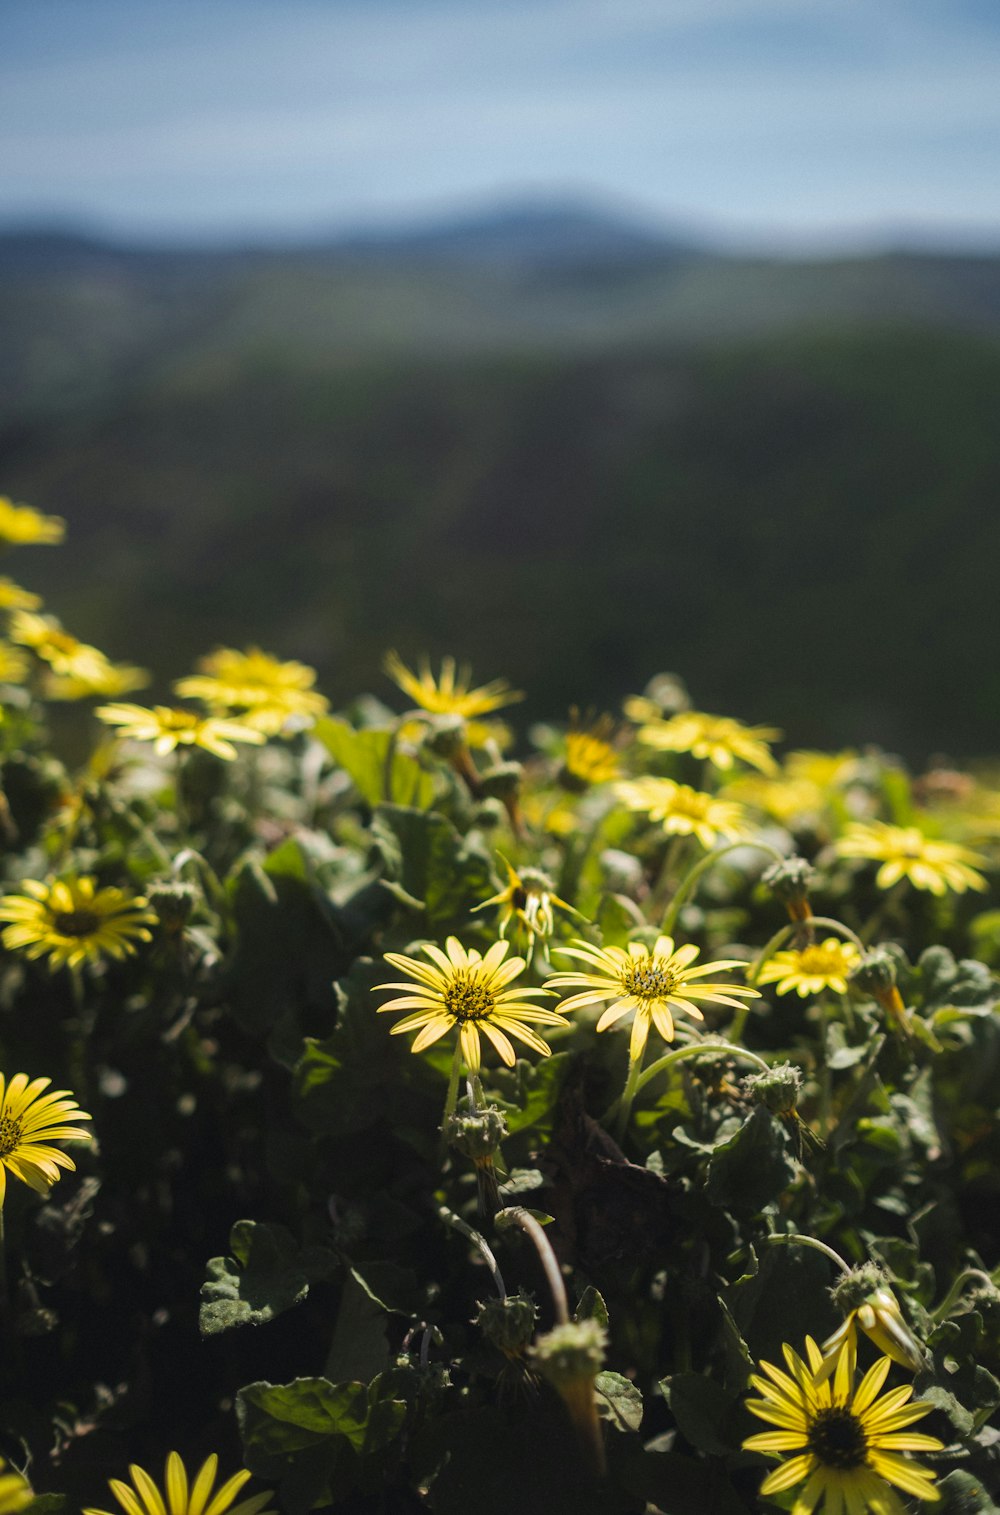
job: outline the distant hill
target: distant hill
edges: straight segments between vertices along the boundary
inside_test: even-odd
[[[994,751],[1000,680],[993,577],[1000,557],[1000,259],[912,255],[824,262],[736,259],[671,246],[611,255],[608,230],[511,218],[495,228],[494,254],[453,257],[489,228],[440,228],[416,250],[352,247],[204,252],[117,248],[90,239],[0,238],[0,491],[69,517],[71,547],[21,553],[15,574],[47,595],[70,628],[120,657],[150,662],[164,682],[218,641],[259,643],[317,664],[334,698],[367,682],[389,693],[377,666],[384,646],[468,655],[483,678],[505,673],[534,696],[524,716],[562,715],[562,702],[602,705],[664,666],[684,672],[703,706],[782,723],[799,743],[882,741],[915,755]]]

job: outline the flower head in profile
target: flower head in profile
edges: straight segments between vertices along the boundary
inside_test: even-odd
[[[84,643],[63,629],[57,618],[27,610],[15,610],[10,617],[9,635],[12,641],[28,648],[52,669],[53,673],[65,678],[99,679],[108,665],[105,655],[92,645]]]
[[[43,695],[49,700],[72,701],[93,698],[113,698],[143,688],[149,684],[151,677],[147,670],[130,664],[116,664],[100,655],[100,659],[83,663],[74,674],[60,674],[49,672],[43,683]]]
[[[477,1072],[481,1062],[480,1033],[486,1036],[509,1067],[516,1061],[511,1036],[547,1057],[551,1050],[532,1025],[566,1026],[562,1015],[530,1003],[533,998],[548,997],[545,989],[508,988],[525,969],[525,960],[519,957],[507,958],[509,943],[501,940],[493,944],[483,956],[475,949],[464,949],[454,936],[446,939],[444,951],[429,942],[420,945],[427,962],[397,953],[385,953],[386,962],[410,976],[411,982],[394,982],[378,985],[379,989],[405,991],[380,1007],[380,1012],[404,1010],[412,1011],[393,1027],[391,1035],[419,1031],[411,1050],[418,1054],[454,1027],[458,1027],[462,1056],[469,1071]]]
[[[0,683],[13,684],[21,684],[29,673],[29,661],[21,649],[5,641],[0,640]]]
[[[473,914],[492,906],[501,906],[498,934],[502,941],[513,923],[519,923],[533,937],[550,937],[554,930],[554,906],[574,915],[580,914],[574,908],[555,894],[553,884],[546,874],[537,869],[525,868],[519,872],[504,858],[508,879],[507,886],[495,895],[474,907]]]
[[[4,1460],[0,1457],[0,1515],[15,1515],[33,1501],[34,1495],[28,1483],[19,1473],[9,1470]]]
[[[117,726],[122,737],[152,742],[157,755],[166,755],[180,746],[196,746],[222,759],[232,760],[237,757],[236,741],[259,745],[265,741],[264,734],[241,721],[201,716],[191,711],[157,705],[150,709],[132,704],[113,704],[99,707],[95,713],[106,724]]]
[[[845,1342],[852,1352],[856,1352],[858,1330],[862,1330],[883,1354],[911,1372],[920,1371],[926,1364],[926,1354],[903,1317],[900,1307],[882,1270],[875,1264],[869,1262],[848,1271],[829,1291],[834,1303],[844,1314],[843,1324],[821,1345],[825,1361],[832,1366]]]
[[[106,956],[120,960],[136,951],[135,943],[152,939],[148,927],[156,918],[146,907],[146,899],[116,887],[98,888],[95,878],[81,875],[45,883],[31,879],[22,884],[23,893],[6,895],[0,902],[0,920],[9,922],[1,932],[4,947],[23,952],[31,960],[47,957],[52,971],[64,966],[74,969],[87,962],[96,963]]]
[[[65,523],[60,517],[48,516],[27,505],[16,505],[7,497],[0,497],[0,544],[21,545],[59,544],[65,535]]]
[[[184,1463],[175,1450],[167,1457],[162,1491],[146,1471],[135,1464],[130,1465],[131,1484],[115,1479],[109,1481],[109,1486],[125,1515],[227,1515],[260,1515],[272,1497],[265,1491],[235,1504],[236,1497],[250,1478],[250,1473],[242,1469],[215,1490],[218,1460],[214,1453],[208,1457],[190,1484]],[[85,1509],[82,1515],[110,1515],[105,1510]]]
[[[719,960],[693,966],[700,950],[690,943],[677,949],[671,936],[659,936],[652,950],[640,943],[630,942],[627,950],[614,946],[599,948],[579,940],[554,952],[579,960],[588,971],[561,972],[547,978],[546,988],[557,990],[572,988],[582,991],[561,1002],[559,1009],[563,1014],[595,1004],[608,1002],[596,1026],[602,1032],[634,1010],[629,1055],[633,1062],[642,1054],[652,1025],[668,1043],[674,1039],[673,1011],[680,1011],[699,1021],[704,1019],[699,1003],[721,1004],[741,1010],[740,1000],[759,997],[757,989],[707,979],[712,974],[746,966],[737,960]]]
[[[629,810],[647,815],[651,822],[659,824],[668,835],[694,835],[705,849],[711,849],[720,840],[735,840],[749,832],[749,821],[744,807],[736,802],[724,800],[666,778],[645,777],[632,781],[624,781],[616,786],[616,795]]]
[[[691,753],[696,759],[707,759],[719,770],[729,770],[738,760],[765,773],[773,773],[777,768],[768,746],[783,735],[779,729],[762,726],[749,727],[732,718],[715,716],[695,711],[683,711],[664,721],[654,721],[640,728],[638,735],[641,742],[657,750]]]
[[[199,661],[197,674],[178,681],[174,687],[180,697],[200,700],[216,710],[241,712],[244,723],[269,735],[278,735],[290,722],[301,726],[310,724],[328,709],[328,700],[314,689],[316,675],[314,669],[295,661],[283,661],[252,645],[244,652],[222,646]]]
[[[821,943],[812,943],[800,949],[776,952],[757,975],[757,983],[776,983],[779,996],[794,992],[803,998],[829,990],[842,994],[847,992],[848,976],[861,960],[861,955],[855,944],[830,936]]]
[[[873,860],[882,864],[876,876],[876,885],[887,890],[905,877],[916,888],[942,897],[949,890],[960,893],[970,889],[982,891],[988,888],[987,880],[976,869],[987,862],[983,856],[957,844],[927,838],[917,827],[901,827],[878,821],[867,823],[852,823],[836,845],[836,851],[841,857]]]
[[[825,1511],[827,1515],[905,1515],[895,1488],[922,1501],[940,1498],[932,1483],[936,1475],[902,1454],[912,1452],[944,1450],[939,1439],[906,1429],[933,1409],[932,1405],[911,1401],[911,1385],[878,1397],[891,1365],[890,1357],[881,1357],[855,1386],[855,1357],[848,1342],[840,1349],[831,1373],[816,1342],[806,1337],[807,1363],[787,1344],[782,1347],[787,1371],[762,1361],[762,1375],[752,1375],[750,1381],[761,1397],[746,1401],[746,1409],[779,1429],[750,1436],[743,1444],[744,1449],[791,1456],[765,1478],[760,1491],[765,1496],[800,1487],[791,1515],[812,1515],[812,1511]]]
[[[389,651],[384,658],[384,670],[401,690],[410,696],[416,706],[433,714],[458,715],[466,719],[491,713],[523,698],[522,692],[512,690],[506,680],[499,679],[478,687],[471,686],[471,670],[466,666],[457,669],[454,658],[443,657],[439,679],[435,680],[428,659],[422,659],[416,674],[405,665],[395,651]]]
[[[33,611],[38,610],[43,602],[40,596],[22,587],[6,576],[0,576],[0,611],[24,610]]]
[[[49,1077],[29,1081],[27,1074],[18,1073],[6,1083],[0,1072],[0,1209],[4,1202],[7,1172],[44,1196],[59,1177],[59,1168],[75,1171],[75,1164],[67,1154],[52,1145],[53,1141],[71,1140],[90,1141],[91,1133],[71,1123],[91,1120],[90,1116],[79,1109],[74,1098],[64,1089],[45,1093],[51,1083]]]

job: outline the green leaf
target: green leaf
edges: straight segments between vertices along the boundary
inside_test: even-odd
[[[795,1167],[787,1152],[785,1134],[779,1122],[764,1107],[757,1107],[735,1134],[716,1148],[709,1162],[707,1193],[711,1201],[740,1210],[758,1210],[772,1202],[788,1187],[795,1175]]]
[[[395,804],[378,806],[372,819],[372,834],[384,860],[387,882],[402,890],[406,900],[423,905],[428,925],[438,933],[465,924],[471,909],[495,893],[490,858],[485,851],[462,838],[448,819],[441,814]]]
[[[934,1485],[941,1496],[941,1502],[933,1507],[942,1515],[1000,1515],[1000,1506],[993,1502],[982,1481],[964,1470],[954,1470]]]
[[[622,1482],[629,1492],[655,1506],[661,1515],[749,1515],[747,1507],[736,1493],[725,1471],[718,1462],[700,1461],[670,1450],[644,1448],[634,1445],[623,1469]]]
[[[238,1326],[264,1324],[305,1299],[309,1289],[309,1278],[301,1262],[297,1245],[290,1232],[280,1225],[241,1220],[233,1225],[230,1235],[231,1256],[211,1258],[207,1265],[207,1280],[202,1284],[199,1325],[202,1335],[215,1335]]]
[[[643,1416],[643,1401],[641,1392],[631,1381],[616,1373],[602,1370],[594,1380],[595,1400],[598,1415],[609,1422],[619,1431],[639,1431]]]
[[[731,1455],[740,1445],[734,1426],[737,1401],[714,1379],[696,1373],[682,1373],[669,1376],[660,1382],[660,1388],[676,1420],[681,1433],[692,1446],[706,1453],[719,1456]]]
[[[312,733],[324,746],[334,762],[347,773],[364,800],[373,807],[386,799],[386,765],[393,734],[386,729],[366,728],[357,731],[340,719],[329,717],[316,721]],[[424,810],[433,803],[436,792],[435,779],[411,757],[397,748],[392,761],[392,796],[395,801]]]
[[[603,1295],[593,1286],[588,1284],[582,1295],[574,1315],[574,1320],[579,1321],[586,1319],[593,1319],[606,1329],[609,1327],[609,1314]]]

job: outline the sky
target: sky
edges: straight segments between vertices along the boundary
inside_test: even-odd
[[[693,230],[736,244],[799,248],[900,243],[1000,247],[1000,3],[996,0],[0,0],[0,223],[70,223],[151,241],[281,240],[390,223],[418,222],[495,202],[554,197],[609,205],[659,226]]]

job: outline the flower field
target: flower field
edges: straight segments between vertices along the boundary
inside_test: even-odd
[[[518,690],[387,649],[382,684],[332,712],[310,668],[257,648],[216,647],[147,705],[148,675],[77,639],[20,579],[0,578],[0,890],[0,1514],[256,1515],[279,1511],[719,1515],[1000,1511],[1000,898],[1000,765],[963,772],[941,761],[916,774],[881,750],[804,751],[778,729],[701,711],[678,676],[661,673],[612,712],[574,712],[556,725],[517,726]],[[20,568],[22,549],[62,550],[63,521],[2,499],[0,541]]]

